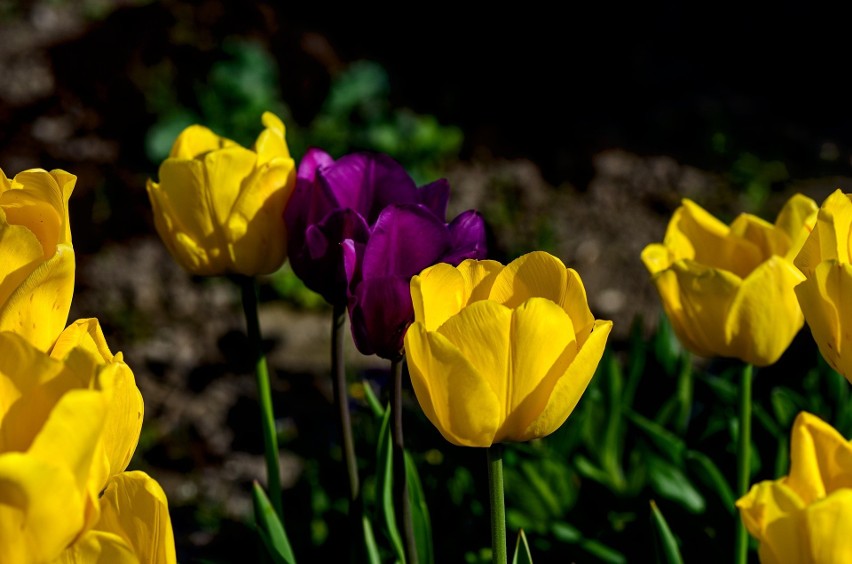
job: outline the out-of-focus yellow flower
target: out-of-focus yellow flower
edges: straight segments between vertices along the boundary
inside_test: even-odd
[[[416,320],[405,335],[405,349],[414,391],[426,415],[448,441],[459,446],[487,447],[503,441],[526,441],[551,434],[568,418],[586,388],[603,353],[612,322],[594,319],[588,307],[585,290],[577,273],[546,252],[530,252],[505,266],[493,261],[464,260],[457,268],[444,263],[429,267],[410,282]]]
[[[178,136],[168,157],[159,168],[159,184],[149,180],[146,186],[153,209],[156,229],[175,260],[191,273],[201,275],[240,274],[249,276],[274,272],[285,261],[287,249],[287,235],[283,218],[284,209],[295,184],[295,168],[285,140],[285,125],[273,113],[265,112],[262,118],[265,128],[256,140],[254,150],[249,150],[199,125],[190,126]]]
[[[120,354],[111,354],[95,319],[75,321],[59,337],[49,356],[15,333],[0,331],[0,562],[175,562],[174,543],[165,496],[157,483],[142,472],[124,472],[138,441],[143,415],[143,402],[131,371]]]
[[[41,350],[47,351],[66,324],[74,286],[75,262],[68,215],[68,201],[76,182],[76,177],[61,170],[47,171],[39,169],[23,171],[10,180],[0,169],[0,331],[13,331],[24,337]]]
[[[852,196],[837,190],[825,200],[819,210],[816,225],[794,261],[807,279],[794,288],[806,320],[823,356],[830,365],[852,382],[852,312],[847,303],[852,295],[852,247],[849,240],[852,235]]]
[[[641,257],[653,279],[668,317],[684,347],[701,356],[733,357],[754,365],[763,366],[775,363],[805,322],[793,288],[805,278],[791,261],[804,242],[815,218],[816,203],[798,193],[788,201],[773,224],[749,214],[740,214],[729,227],[718,220],[692,201],[685,199],[672,217],[662,244],[650,244],[643,251]]]
[[[791,440],[791,465],[789,475],[778,480],[761,482],[753,486],[747,494],[736,502],[748,532],[760,541],[759,554],[762,563],[832,563],[852,561],[852,537],[848,533],[852,525],[852,445],[833,428],[814,415],[802,411],[794,422]]]

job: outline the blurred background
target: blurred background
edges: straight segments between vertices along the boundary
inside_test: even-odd
[[[415,15],[354,4],[342,7],[228,0],[0,0],[0,166],[9,178],[27,167],[62,168],[79,177],[71,203],[73,241],[79,263],[72,318],[98,316],[113,350],[123,350],[146,401],[146,422],[133,465],[159,479],[168,494],[181,562],[229,562],[244,558],[252,525],[250,483],[264,472],[253,378],[236,286],[223,279],[192,279],[173,263],[155,233],[145,188],[183,127],[198,122],[247,146],[254,141],[264,109],[284,118],[290,149],[297,162],[308,146],[320,146],[336,156],[362,149],[389,152],[422,184],[446,176],[452,185],[451,214],[477,207],[489,223],[490,257],[505,261],[534,249],[549,250],[581,273],[596,317],[615,320],[610,356],[566,429],[539,444],[519,446],[506,455],[510,528],[528,531],[536,561],[624,561],[651,553],[646,502],[654,497],[668,517],[692,517],[685,556],[715,554],[728,542],[728,508],[714,496],[713,468],[732,481],[734,453],[726,451],[730,414],[701,402],[732,402],[726,363],[705,363],[707,380],[683,380],[684,355],[661,320],[659,302],[638,255],[645,245],[662,239],[669,216],[685,196],[727,221],[744,210],[772,220],[786,198],[798,190],[820,201],[838,186],[852,192],[852,110],[847,91],[848,47],[839,19],[803,1],[775,4],[769,11],[712,3],[693,12],[672,1],[649,6],[606,4],[460,12],[458,6],[423,5]],[[302,561],[341,557],[335,539],[345,524],[345,495],[328,370],[330,309],[285,268],[262,281],[262,324],[270,358],[281,442],[288,532]],[[405,430],[432,514],[436,562],[480,562],[489,543],[484,454],[444,443],[409,394]],[[785,470],[786,453],[778,453],[797,405],[836,415],[844,404],[817,405],[827,385],[845,399],[845,382],[833,381],[806,332],[756,389],[770,407],[754,437],[770,461],[757,470],[769,478]],[[370,492],[379,422],[364,401],[364,385],[383,398],[388,367],[378,359],[361,357],[349,346],[351,392],[365,496]],[[673,449],[684,451],[675,461],[659,453]],[[595,434],[618,419],[606,440]]]

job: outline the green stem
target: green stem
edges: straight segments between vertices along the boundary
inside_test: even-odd
[[[737,491],[739,496],[746,495],[749,486],[750,474],[750,445],[753,366],[747,363],[743,368],[739,389],[739,432],[737,448],[738,467],[737,472]],[[748,557],[748,535],[741,517],[737,514],[737,527],[735,543],[735,563],[740,564],[746,564]]]
[[[492,561],[496,564],[507,564],[506,526],[502,464],[503,454],[503,444],[497,443],[487,449],[489,490],[490,494],[492,550]]]
[[[414,535],[412,513],[408,491],[405,466],[404,446],[402,424],[402,366],[404,357],[401,356],[391,361],[391,374],[392,378],[391,393],[391,415],[393,450],[393,486],[395,497],[395,506],[401,511],[402,517],[403,544],[406,557],[406,564],[417,564],[418,559]]]
[[[239,282],[241,287],[243,307],[246,319],[249,344],[255,365],[256,378],[267,469],[267,481],[270,500],[275,511],[279,518],[283,520],[282,496],[278,447],[268,370],[265,356],[262,351],[258,312],[258,297],[256,283],[254,277],[240,277]]]

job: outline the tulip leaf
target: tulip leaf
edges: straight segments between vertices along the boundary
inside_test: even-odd
[[[684,435],[687,430],[690,415],[693,403],[693,387],[692,360],[690,356],[685,354],[681,356],[677,387],[677,404],[678,408],[675,426],[680,435]]]
[[[668,374],[674,374],[677,366],[678,359],[681,355],[682,348],[674,332],[670,322],[665,314],[661,311],[656,333],[654,335],[652,344],[656,358],[664,368]]]
[[[593,462],[583,455],[578,454],[574,459],[575,466],[580,474],[585,477],[593,480],[605,486],[610,486],[610,475],[595,465]]]
[[[410,501],[416,549],[419,563],[432,564],[434,560],[431,524],[429,512],[419,476],[413,460],[408,452],[404,451],[405,470],[408,493]]]
[[[627,418],[643,431],[655,445],[674,462],[680,462],[686,449],[684,441],[657,423],[631,410],[626,410],[625,414]]]
[[[523,529],[520,529],[517,539],[512,564],[532,564],[532,559],[528,543]]]
[[[704,483],[719,494],[723,505],[732,514],[735,510],[735,497],[732,489],[722,473],[712,459],[700,452],[690,450],[686,452],[686,460],[689,466]]]
[[[692,513],[702,513],[705,509],[705,501],[703,497],[690,482],[681,469],[660,457],[649,453],[648,459],[649,481],[653,490],[663,497],[677,502]]]
[[[262,487],[255,481],[252,489],[255,518],[258,533],[267,551],[276,564],[295,564],[295,558],[284,528]]]
[[[370,522],[366,515],[362,515],[362,527],[364,539],[364,545],[366,553],[367,561],[370,564],[381,564],[381,559],[378,547],[376,543],[371,523]]]
[[[383,416],[385,411],[368,380],[364,378],[363,384],[364,396],[371,411],[377,419],[381,419]]]
[[[379,510],[384,522],[386,532],[398,561],[405,562],[404,551],[402,540],[396,524],[393,489],[393,447],[391,438],[390,417],[390,407],[386,407],[383,417],[378,440],[377,487],[380,497]]]
[[[622,407],[629,408],[632,406],[636,392],[643,376],[646,363],[646,344],[643,335],[642,319],[641,315],[637,315],[631,329],[630,340],[629,361],[627,373],[627,379],[622,396]]]
[[[680,553],[677,541],[667,523],[662,513],[657,506],[654,500],[650,500],[652,526],[654,530],[655,546],[658,562],[668,564],[683,564],[683,559]]]
[[[581,532],[575,527],[565,522],[557,522],[552,525],[551,530],[554,537],[559,541],[578,546],[588,553],[596,557],[597,560],[611,564],[624,564],[628,561],[623,554],[595,540],[585,538]]]

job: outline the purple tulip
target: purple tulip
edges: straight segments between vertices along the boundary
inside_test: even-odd
[[[300,163],[295,190],[285,211],[285,219],[288,230],[289,259],[294,271],[307,287],[322,295],[329,303],[341,306],[347,304],[347,280],[343,265],[341,244],[345,239],[364,246],[369,239],[371,229],[385,208],[393,204],[419,205],[441,220],[445,217],[450,188],[445,179],[418,188],[402,166],[386,155],[365,153],[347,155],[335,161],[326,153],[318,149],[310,149]],[[482,231],[481,218],[478,224]]]
[[[461,214],[448,225],[424,205],[410,204],[394,204],[385,208],[379,216],[366,243],[350,239],[343,242],[343,257],[348,286],[350,322],[356,347],[364,354],[376,354],[384,358],[393,359],[398,357],[402,350],[405,331],[413,321],[414,314],[409,287],[410,278],[427,267],[440,262],[449,262],[455,265],[468,258],[482,259],[485,255],[485,235],[483,219],[478,212],[470,210]]]

